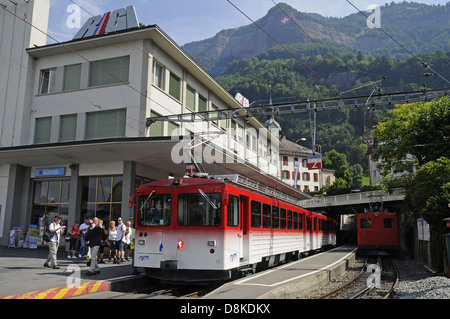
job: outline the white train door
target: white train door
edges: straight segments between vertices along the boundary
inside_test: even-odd
[[[239,199],[240,199],[239,211],[240,217],[240,257],[241,261],[249,261],[249,217],[250,213],[249,202],[249,197],[240,195]]]

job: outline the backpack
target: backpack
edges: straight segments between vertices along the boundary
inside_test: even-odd
[[[48,230],[50,228],[48,227],[47,229],[47,226],[44,230],[44,235],[43,233],[42,237],[45,243],[46,242],[50,242],[52,237],[55,235],[53,234]]]

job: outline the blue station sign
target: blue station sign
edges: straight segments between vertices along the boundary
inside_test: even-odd
[[[36,168],[35,171],[35,177],[50,177],[61,176],[65,176],[65,167],[58,167],[54,168]]]

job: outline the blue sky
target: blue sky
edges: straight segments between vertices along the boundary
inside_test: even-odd
[[[139,21],[147,25],[156,24],[162,28],[172,39],[180,45],[193,41],[202,40],[213,36],[221,30],[247,25],[251,22],[225,0],[133,0],[129,1],[123,0],[51,0],[49,35],[60,41],[71,40],[78,30],[74,25],[75,20],[70,19],[75,12],[71,6],[75,3],[80,6],[81,26],[91,15],[98,15],[131,5],[135,6]],[[277,3],[282,2],[287,3],[299,11],[319,13],[324,16],[343,17],[356,11],[346,0],[273,0]],[[261,18],[276,4],[270,0],[230,0],[254,20]],[[371,4],[384,5],[389,0],[351,0],[355,5],[362,10],[367,8]],[[417,2],[431,4],[444,4],[449,0],[422,0]],[[50,43],[55,42],[49,39]]]

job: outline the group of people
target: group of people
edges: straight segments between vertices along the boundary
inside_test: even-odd
[[[119,216],[117,226],[115,221],[111,221],[108,229],[104,229],[102,220],[95,217],[91,219],[86,219],[81,226],[77,222],[67,231],[70,236],[69,245],[68,258],[77,258],[76,253],[78,242],[80,242],[79,257],[84,258],[90,256],[90,261],[88,261],[89,271],[85,274],[90,275],[94,275],[100,272],[98,265],[100,263],[105,263],[103,259],[104,251],[104,247],[109,247],[109,260],[114,259],[113,263],[118,264],[125,261],[130,261],[129,258],[134,248],[134,242],[133,237],[134,233],[134,229],[132,229],[130,220],[125,225]],[[50,233],[54,234],[49,245],[49,255],[44,265],[46,267],[60,269],[56,262],[56,253],[58,249],[60,236],[66,227],[60,225],[61,218],[58,215],[49,226]],[[138,273],[133,264],[131,273],[136,274]]]

